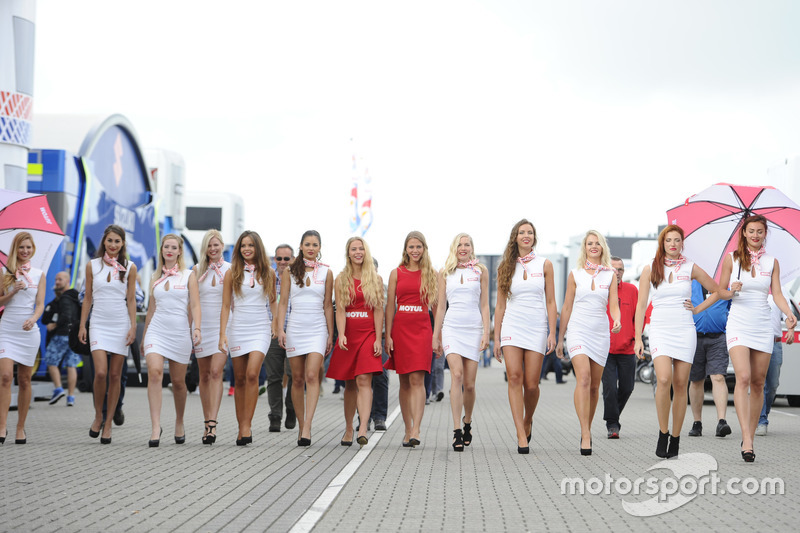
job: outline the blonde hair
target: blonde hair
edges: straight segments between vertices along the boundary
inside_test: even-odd
[[[218,238],[224,249],[224,242],[221,232],[215,229],[209,229],[205,234],[202,241],[200,255],[197,265],[197,274],[198,278],[206,273],[209,265],[207,253],[211,238]]]
[[[18,248],[24,240],[30,240],[33,247],[33,252],[31,256],[35,255],[36,249],[35,243],[32,236],[29,232],[21,231],[14,236],[11,246],[7,255],[6,270],[4,277],[3,284],[4,288],[8,288],[9,286],[13,286],[16,281],[16,273],[18,269],[17,260],[17,252]]]
[[[594,235],[598,240],[602,249],[600,260],[600,265],[611,268],[610,259],[611,255],[608,246],[607,241],[601,233],[595,230],[588,230],[586,233],[582,241],[577,265],[579,269],[583,269],[588,258],[586,251],[586,243],[590,235]]]
[[[403,266],[408,267],[411,261],[407,251],[408,242],[412,239],[417,239],[423,244],[423,253],[420,259],[419,264],[421,272],[420,295],[422,302],[430,308],[436,303],[438,296],[438,286],[437,275],[431,264],[428,251],[428,246],[424,236],[420,231],[411,231],[407,236],[404,243],[402,260],[399,266]]]
[[[459,260],[457,256],[458,248],[461,239],[465,237],[468,238],[471,248],[470,260],[476,259],[474,251],[474,243],[472,237],[466,233],[459,233],[453,240],[450,246],[449,254],[445,262],[442,272],[443,277],[446,277],[452,274],[458,267]],[[486,269],[485,265],[480,264],[476,265],[482,270]]]
[[[185,270],[184,247],[184,242],[182,237],[176,234],[171,233],[163,236],[159,249],[159,255],[157,268],[155,276],[153,278],[154,282],[161,274],[165,264],[163,256],[163,247],[166,241],[172,239],[177,241],[179,245],[179,255],[177,261],[177,265],[180,271]]]
[[[367,307],[374,309],[382,307],[384,300],[384,292],[383,285],[373,261],[369,247],[362,237],[355,236],[348,239],[345,248],[346,263],[344,268],[336,279],[336,292],[340,299],[337,303],[345,308],[350,305],[355,298],[355,289],[353,279],[353,266],[349,254],[350,245],[355,241],[360,241],[364,247],[365,252],[361,272],[361,289]]]

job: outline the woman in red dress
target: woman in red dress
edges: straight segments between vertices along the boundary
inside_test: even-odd
[[[346,381],[344,396],[345,433],[341,442],[341,446],[351,446],[353,442],[353,420],[357,407],[360,420],[357,441],[362,447],[368,443],[367,432],[372,402],[372,376],[382,372],[382,359],[383,283],[377,272],[367,243],[360,237],[351,237],[346,244],[346,267],[335,279],[336,322],[339,333],[338,343],[331,358],[327,376],[331,378]]]
[[[420,444],[420,428],[426,397],[424,379],[425,373],[430,372],[433,347],[430,308],[435,307],[438,294],[437,275],[430,262],[427,245],[424,236],[419,231],[413,231],[406,236],[402,263],[390,275],[385,316],[386,348],[390,356],[384,367],[397,371],[400,379],[399,401],[405,425],[404,447],[414,447]]]

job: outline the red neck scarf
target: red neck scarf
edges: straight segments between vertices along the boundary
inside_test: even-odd
[[[176,263],[172,268],[168,269],[162,265],[162,271],[163,275],[154,283],[153,288],[154,288],[162,282],[173,276],[177,275],[179,271],[178,265]]]
[[[482,275],[481,269],[477,267],[478,261],[477,259],[472,259],[464,263],[458,262],[458,267],[471,269],[474,272],[479,275]],[[524,268],[525,263],[522,263]]]
[[[686,258],[681,254],[678,259],[674,260],[673,259],[665,258],[664,262],[666,266],[671,267],[675,267],[675,272],[678,273],[682,265],[686,262]]]
[[[119,263],[116,258],[110,257],[106,252],[103,257],[103,261],[110,266],[114,268],[113,279],[118,280],[120,271],[126,271],[126,268]]]
[[[32,278],[28,274],[31,268],[30,260],[27,263],[18,265],[16,272],[16,278],[23,278],[29,283],[33,283]]]
[[[585,263],[585,268],[588,270],[595,270],[594,274],[592,276],[593,279],[597,277],[602,271],[612,271],[615,269],[590,262],[588,259]]]
[[[317,282],[317,278],[318,272],[320,266],[327,267],[329,266],[318,261],[310,261],[304,258],[303,260],[306,267],[312,267],[313,269],[312,278],[315,283]]]
[[[223,282],[224,276],[221,270],[223,264],[223,260],[221,259],[217,262],[209,264],[206,271],[202,275],[199,279],[199,282],[202,282],[212,270],[216,273],[220,282]]]

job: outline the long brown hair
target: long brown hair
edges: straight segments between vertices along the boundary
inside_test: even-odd
[[[17,249],[24,240],[30,240],[33,247],[33,253],[31,256],[35,255],[36,249],[35,243],[32,236],[29,232],[21,231],[15,235],[12,241],[11,248],[8,250],[6,268],[6,272],[4,276],[3,284],[4,288],[8,288],[9,286],[13,286],[16,281],[16,274],[18,267]]]
[[[269,302],[274,302],[276,297],[275,278],[275,274],[271,268],[269,258],[266,252],[262,241],[258,233],[250,230],[246,230],[240,235],[235,244],[231,259],[231,269],[230,267],[232,287],[235,295],[242,297],[242,285],[244,278],[245,261],[241,254],[241,249],[243,238],[248,237],[253,241],[255,252],[253,259],[253,265],[255,266],[254,277],[262,286],[263,295],[266,296]]]
[[[300,244],[299,253],[289,267],[291,275],[294,277],[298,287],[302,287],[305,276],[305,270],[304,255],[302,249],[302,245],[306,238],[312,236],[317,238],[320,246],[320,252],[316,259],[318,262],[321,257],[321,238],[319,233],[315,230],[308,230],[302,234]]]
[[[399,266],[409,267],[411,260],[407,250],[408,242],[412,239],[419,240],[423,246],[423,252],[419,261],[419,265],[421,273],[420,288],[420,297],[422,302],[429,308],[436,304],[438,297],[438,283],[437,274],[432,266],[428,250],[428,246],[424,236],[420,231],[411,231],[407,236],[404,242],[402,260]]]
[[[664,280],[664,269],[666,254],[664,250],[666,237],[669,232],[678,232],[683,242],[684,238],[684,230],[679,226],[672,224],[664,228],[659,235],[657,248],[655,256],[651,265],[650,281],[653,286],[657,288]]]
[[[534,236],[532,249],[535,249],[537,242],[537,234],[535,226],[525,218],[516,223],[513,227],[501,261],[498,267],[498,273],[497,277],[498,283],[498,290],[510,297],[511,293],[511,283],[516,267],[517,260],[520,256],[517,241],[517,237],[521,226],[526,225],[530,225],[533,229]]]
[[[745,234],[748,225],[752,223],[759,223],[763,224],[765,231],[764,246],[766,243],[766,233],[768,229],[767,219],[761,215],[751,215],[743,220],[741,228],[739,231],[739,238],[737,248],[733,253],[733,258],[739,262],[743,271],[750,271],[751,267],[751,259],[747,249],[747,240]]]
[[[122,246],[118,252],[117,261],[118,263],[127,269],[128,265],[126,242],[126,233],[123,228],[115,224],[111,224],[105,228],[100,244],[97,249],[95,256],[97,258],[103,258],[106,253],[105,240],[109,233],[114,233],[120,237],[122,241]],[[119,281],[123,283],[127,282],[126,275],[119,275]],[[160,267],[156,272],[160,276]]]

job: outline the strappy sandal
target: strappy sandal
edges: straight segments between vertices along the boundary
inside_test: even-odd
[[[215,431],[217,427],[217,420],[208,420],[207,423],[208,433],[205,439],[205,444],[211,444],[215,443],[216,439],[216,435]]]
[[[459,452],[464,452],[465,442],[463,438],[463,433],[461,429],[457,429],[452,433],[454,433],[452,446],[454,451]]]
[[[209,420],[205,420],[204,423],[204,434],[202,437],[202,444],[210,444],[207,440],[208,435],[209,431],[209,427],[208,426]]]
[[[464,424],[463,431],[463,442],[464,446],[469,446],[472,440],[471,427],[471,423],[465,423],[465,417],[462,417],[462,423]]]

